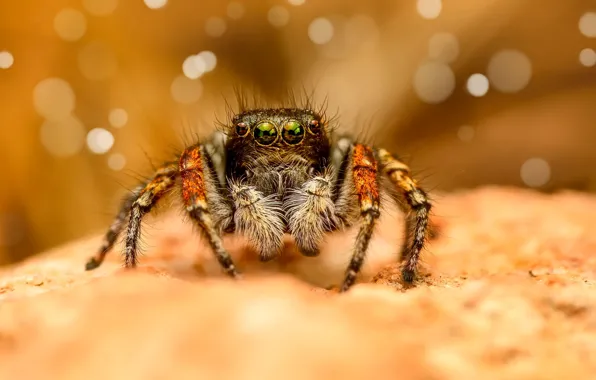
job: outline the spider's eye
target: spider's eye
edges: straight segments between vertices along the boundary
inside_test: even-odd
[[[249,128],[247,124],[243,122],[241,122],[236,125],[236,132],[239,136],[243,137],[247,135],[249,131]]]
[[[275,142],[277,138],[278,134],[277,130],[275,127],[275,125],[270,122],[260,122],[254,130],[254,137],[257,143],[261,145],[269,145]]]
[[[310,121],[308,126],[311,133],[316,134],[318,134],[320,131],[320,123],[318,120],[314,120],[314,119]]]
[[[289,144],[298,144],[303,140],[305,131],[301,124],[297,121],[291,120],[284,125],[282,133],[282,138]]]

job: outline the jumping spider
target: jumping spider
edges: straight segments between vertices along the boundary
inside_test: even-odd
[[[363,263],[375,224],[380,215],[380,190],[389,185],[406,202],[396,201],[411,211],[407,220],[405,244],[402,248],[403,278],[406,282],[414,281],[419,255],[426,241],[431,205],[426,194],[410,176],[409,168],[386,150],[362,144],[347,137],[334,137],[328,122],[319,112],[298,108],[260,108],[245,110],[234,116],[224,132],[216,133],[210,141],[189,146],[176,161],[165,163],[149,181],[140,185],[123,203],[98,253],[87,262],[86,269],[91,270],[99,266],[123,229],[125,220],[129,219],[125,242],[125,266],[130,269],[137,265],[138,244],[142,219],[165,193],[178,183],[181,188],[183,203],[189,216],[200,228],[225,272],[235,278],[240,275],[222,243],[222,234],[236,232],[247,237],[255,247],[261,260],[268,261],[281,253],[283,235],[289,232],[295,239],[297,248],[304,256],[316,256],[325,233],[360,223],[352,256],[340,291],[347,291],[354,283]],[[390,182],[380,181],[384,174]]]

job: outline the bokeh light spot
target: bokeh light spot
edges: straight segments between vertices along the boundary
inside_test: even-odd
[[[306,0],[288,0],[288,3],[294,6],[299,6],[304,4]]]
[[[11,67],[14,63],[14,58],[12,54],[10,52],[6,51],[1,51],[0,54],[0,69],[7,69]]]
[[[581,51],[579,55],[579,60],[582,65],[586,67],[591,67],[595,65],[596,65],[596,53],[593,49],[587,48],[586,48],[582,50]]]
[[[520,173],[522,181],[529,187],[540,187],[548,183],[551,177],[551,170],[550,166],[548,162],[541,158],[531,158],[524,162],[521,167]]]
[[[168,2],[168,0],[144,0],[145,5],[149,8],[152,9],[158,9],[164,7]]]
[[[174,100],[179,103],[184,104],[190,104],[196,102],[202,96],[203,87],[200,81],[196,80],[192,80],[182,75],[180,75],[173,80],[171,87],[171,93]]]
[[[98,154],[104,154],[108,152],[112,147],[114,143],[114,137],[111,132],[103,128],[93,128],[87,135],[87,146],[91,152]]]
[[[106,45],[100,42],[92,42],[82,48],[78,55],[78,61],[79,69],[86,78],[92,80],[103,80],[110,77],[116,73],[118,67],[116,57],[112,50]]]
[[[467,87],[468,92],[472,95],[476,97],[480,97],[485,96],[489,89],[489,81],[487,77],[482,74],[477,73],[472,75],[468,78],[466,87]]]
[[[111,126],[116,128],[120,128],[126,125],[128,121],[128,114],[125,109],[120,108],[116,108],[111,110],[108,117],[108,120]]]
[[[217,64],[217,58],[215,54],[213,52],[209,51],[202,51],[196,56],[204,62],[205,66],[205,71],[208,72],[214,70]]]
[[[581,33],[587,37],[593,38],[596,37],[596,12],[586,12],[580,17],[579,24],[579,29]]]
[[[417,11],[422,18],[427,19],[436,19],[440,14],[442,10],[442,0],[417,0]]]
[[[217,17],[211,17],[206,20],[205,25],[205,31],[209,36],[214,37],[221,37],[225,33],[227,29],[227,25],[225,20],[221,18]]]
[[[87,21],[84,14],[76,9],[66,8],[57,13],[54,19],[54,29],[60,38],[66,41],[76,41],[83,37],[87,28]]]
[[[281,6],[274,6],[267,12],[267,17],[270,24],[275,27],[282,27],[288,24],[290,16],[289,11],[285,8]]]
[[[468,142],[472,141],[475,135],[475,131],[474,127],[466,125],[459,127],[457,134],[458,137],[461,141]]]
[[[119,153],[114,153],[109,155],[107,162],[109,168],[115,171],[119,171],[123,169],[125,167],[126,163],[126,158],[123,154]]]
[[[196,55],[191,55],[184,60],[182,67],[183,72],[186,77],[190,79],[196,79],[200,77],[204,74],[206,70],[206,66],[204,60]]]
[[[57,120],[66,118],[74,111],[75,105],[75,95],[69,83],[60,78],[48,78],[41,81],[34,87],[33,94],[33,104],[38,114],[49,120]]]
[[[518,92],[525,88],[529,83],[532,75],[532,65],[530,59],[523,53],[517,50],[507,49],[499,52],[492,56],[487,67],[487,75],[492,85],[498,90],[504,93],[513,93]]]
[[[333,37],[334,33],[334,27],[330,20],[326,18],[315,18],[309,25],[308,30],[308,35],[311,41],[317,44],[321,45],[330,42]]]
[[[45,149],[52,155],[58,157],[67,157],[75,155],[80,152],[84,145],[85,131],[83,123],[77,118],[72,115],[69,115],[59,120],[46,120],[42,125],[40,131],[40,140]]]
[[[459,43],[456,36],[450,33],[441,32],[435,34],[430,38],[428,48],[428,54],[430,59],[437,60],[446,63],[451,63],[455,61],[459,54]]]
[[[431,104],[437,104],[446,100],[453,92],[455,88],[455,75],[450,67],[443,63],[435,61],[431,61],[421,64],[415,74],[413,83],[415,92],[422,101]]]
[[[86,11],[93,15],[98,16],[106,16],[114,12],[118,4],[118,0],[83,0],[82,3]]]
[[[243,4],[235,1],[233,1],[228,4],[227,9],[227,16],[232,19],[237,20],[242,18],[245,12],[245,8]]]
[[[348,58],[348,54],[358,55],[359,54],[365,54],[367,53],[360,50],[365,46],[359,46],[366,38],[360,35],[355,36],[356,33],[350,30],[351,24],[350,19],[340,15],[334,15],[328,18],[333,26],[333,37],[329,42],[322,45],[319,52],[323,58],[328,58],[334,60],[342,60]]]

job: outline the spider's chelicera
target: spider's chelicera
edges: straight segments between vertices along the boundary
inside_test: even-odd
[[[406,238],[401,257],[403,278],[407,283],[414,280],[420,253],[426,242],[431,205],[426,194],[411,177],[408,166],[384,149],[363,144],[348,137],[335,137],[323,116],[309,109],[293,108],[247,110],[232,117],[224,133],[219,132],[209,141],[190,146],[174,161],[164,164],[148,182],[142,184],[125,200],[98,253],[87,262],[86,270],[98,268],[128,221],[125,243],[125,266],[131,268],[137,265],[138,244],[142,218],[168,190],[177,185],[181,187],[182,199],[187,213],[201,229],[223,269],[232,277],[238,277],[237,269],[222,243],[222,234],[237,233],[246,236],[252,243],[263,261],[275,258],[282,250],[284,233],[291,234],[299,251],[305,256],[317,256],[325,233],[356,225],[359,229],[341,290],[347,291],[355,281],[363,263],[376,222],[380,215],[380,194],[386,185],[398,191],[389,191],[400,205],[407,206]],[[382,176],[388,177],[389,182],[380,181]]]

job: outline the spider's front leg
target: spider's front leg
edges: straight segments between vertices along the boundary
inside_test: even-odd
[[[351,173],[352,184],[358,199],[360,215],[360,227],[357,235],[353,254],[345,275],[344,281],[339,292],[345,292],[353,285],[360,270],[366,255],[368,247],[376,222],[380,215],[379,209],[380,205],[380,200],[378,178],[378,167],[376,158],[371,147],[361,144],[354,144],[349,154],[350,163],[348,169]]]
[[[103,262],[107,254],[112,248],[123,229],[127,217],[130,215],[130,219],[126,241],[126,254],[125,263],[126,267],[134,267],[136,264],[136,257],[138,240],[140,233],[141,220],[144,215],[151,210],[160,197],[174,185],[178,170],[177,162],[167,163],[161,168],[157,170],[152,180],[139,186],[129,195],[124,199],[121,205],[120,210],[105,236],[103,244],[97,254],[89,259],[85,267],[86,270],[92,270],[100,266]]]
[[[390,180],[405,199],[407,205],[412,213],[408,218],[406,224],[406,236],[402,258],[404,265],[402,272],[403,280],[407,282],[413,282],[415,275],[420,253],[424,246],[429,232],[429,217],[431,204],[425,191],[419,187],[417,183],[411,176],[408,166],[383,149],[378,149],[377,154],[382,167],[383,172]]]
[[[207,193],[220,203],[223,202],[217,188],[217,179],[207,151],[203,145],[199,144],[186,149],[180,158],[179,165],[179,170],[182,183],[182,195],[184,204],[191,219],[197,223],[208,240],[211,247],[219,263],[228,275],[235,278],[239,275],[229,253],[224,249],[221,237],[209,207],[207,199]]]

